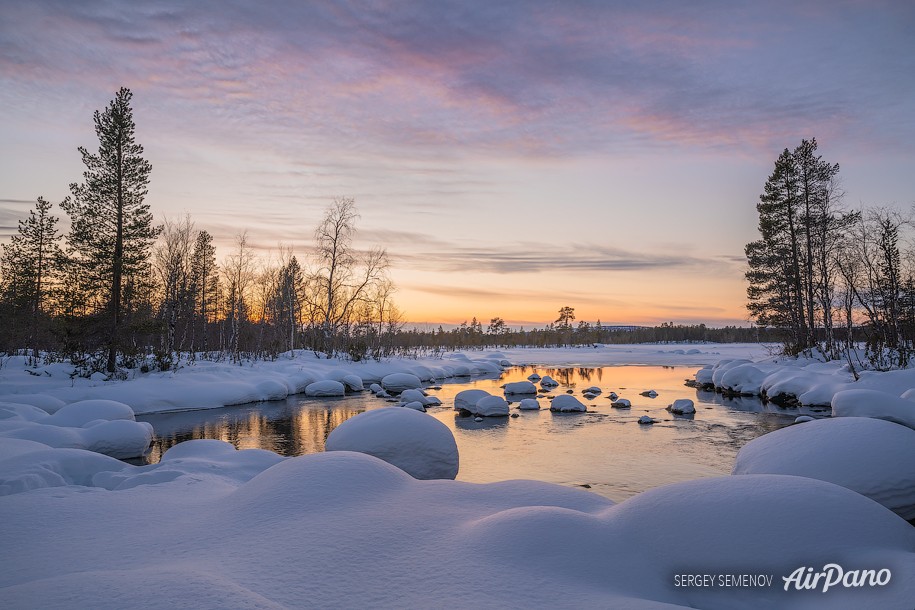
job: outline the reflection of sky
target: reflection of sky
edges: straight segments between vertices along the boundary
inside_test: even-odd
[[[452,429],[460,452],[460,481],[481,482],[528,478],[569,485],[588,484],[596,492],[616,500],[661,484],[730,473],[738,449],[755,437],[791,423],[800,411],[764,405],[756,398],[724,399],[719,395],[686,387],[683,381],[695,372],[695,367],[621,366],[588,368],[519,367],[508,369],[500,379],[469,379],[459,383],[447,383],[429,393],[440,398],[444,406],[429,409],[430,414]],[[390,406],[366,392],[344,398],[318,399],[295,396],[283,401],[211,410],[143,416],[139,419],[152,423],[158,436],[149,461],[158,461],[165,450],[179,441],[209,437],[230,442],[240,449],[263,448],[288,456],[323,451],[327,435],[335,426],[365,410]],[[454,396],[465,389],[479,388],[500,396],[502,384],[526,379],[532,372],[553,377],[560,385],[545,395],[558,396],[570,390],[588,406],[588,413],[555,414],[549,411],[549,397],[539,398],[543,411],[517,412],[519,417],[484,418],[481,423],[453,412]],[[692,417],[673,416],[665,408],[679,397],[694,399],[697,411]],[[612,390],[633,403],[630,409],[613,409],[608,395]],[[581,392],[592,385],[603,390],[595,399],[585,399]],[[647,414],[658,422],[651,426],[640,426],[636,419]],[[643,397],[640,392],[653,389],[659,394],[656,398]],[[508,397],[516,404],[523,396]]]
[[[743,319],[742,245],[754,237],[756,199],[779,151],[815,134],[827,159],[841,163],[848,203],[910,204],[915,132],[911,104],[915,91],[915,9],[910,2],[677,3],[415,2],[174,2],[0,2],[0,140],[0,235],[6,235],[39,193],[58,202],[82,172],[76,146],[94,144],[90,118],[122,84],[133,89],[138,135],[154,167],[149,202],[160,217],[188,211],[225,246],[238,229],[248,228],[254,244],[265,250],[284,242],[303,252],[322,210],[334,195],[354,195],[361,210],[363,243],[382,242],[394,255],[400,302],[412,321],[458,321],[470,316],[548,322],[562,304],[575,306],[580,318],[607,322],[736,321]]]

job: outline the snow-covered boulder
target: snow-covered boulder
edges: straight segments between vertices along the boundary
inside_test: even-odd
[[[725,373],[731,369],[746,364],[752,364],[751,360],[743,359],[724,359],[715,364],[712,370],[712,384],[716,387],[721,387],[721,380]]]
[[[538,373],[533,373],[527,377],[528,380],[534,383],[540,381],[541,377]]]
[[[326,451],[355,451],[372,455],[401,469],[417,479],[454,479],[458,473],[459,465],[458,449],[453,435],[446,425],[434,418],[413,410],[390,407],[367,411],[345,421],[335,428],[327,438]]]
[[[399,397],[402,403],[417,401],[425,405],[427,397],[426,393],[420,389],[407,389],[400,393]]]
[[[376,383],[372,383],[369,388],[369,391],[376,395],[380,393],[380,392],[384,392],[384,390],[381,385],[380,385]]]
[[[417,389],[422,387],[422,382],[418,376],[411,373],[393,373],[382,377],[381,384],[385,390],[396,394],[408,389]]]
[[[506,400],[500,396],[486,396],[477,401],[473,407],[467,410],[473,415],[480,417],[500,417],[509,415],[509,406]]]
[[[610,403],[612,408],[622,409],[626,409],[631,408],[631,402],[629,399],[621,398]]]
[[[585,389],[583,392],[585,394],[599,395],[603,392],[602,391],[599,387],[595,386],[591,386],[591,387]]]
[[[613,401],[616,401],[619,397],[617,393],[612,391],[608,394],[607,398]]]
[[[440,406],[444,403],[438,397],[434,396],[426,396],[424,402],[424,406]]]
[[[65,405],[44,422],[59,426],[81,427],[90,422],[97,420],[122,420],[135,421],[135,416],[131,407],[121,402],[110,400],[94,399],[75,402]]]
[[[666,408],[672,413],[682,415],[695,414],[695,409],[694,402],[689,399],[677,399]]]
[[[541,387],[548,388],[556,387],[560,384],[554,380],[551,376],[546,375],[541,378],[540,383]]]
[[[541,408],[540,404],[536,398],[525,398],[520,401],[519,406],[519,410],[540,410]]]
[[[318,381],[308,385],[305,389],[306,396],[313,397],[332,397],[345,395],[345,387],[343,383],[338,381],[326,379],[327,380]]]
[[[832,413],[834,417],[868,417],[886,420],[915,429],[915,402],[902,398],[898,398],[876,390],[858,389],[840,391],[833,396],[832,403]]]
[[[454,377],[471,377],[473,373],[469,365],[463,364],[457,364],[453,366],[452,373]]]
[[[455,395],[454,402],[454,411],[472,411],[478,401],[491,395],[484,390],[478,389],[471,389],[462,391]]]
[[[729,368],[725,370],[718,380],[717,386],[733,393],[748,395],[759,395],[761,392],[761,385],[769,374],[750,364],[744,363]]]
[[[503,387],[505,395],[520,395],[537,394],[537,387],[530,381],[521,381],[505,384]]]
[[[889,508],[907,520],[915,518],[915,431],[905,426],[879,419],[860,417],[841,417],[814,420],[799,426],[791,426],[768,433],[749,442],[738,453],[732,474],[789,474],[828,481],[848,488],[867,496]]]
[[[794,423],[796,424],[803,423],[811,421],[815,421],[813,420],[816,419],[810,416],[803,415],[795,418]]]
[[[649,425],[655,423],[653,419],[650,416],[644,415],[638,419],[638,424],[643,425]]]
[[[647,390],[640,393],[641,396],[652,398],[656,398],[659,394],[654,390]]]
[[[697,386],[701,387],[712,386],[713,384],[713,365],[706,365],[695,373],[694,377]]]
[[[401,406],[411,409],[419,411],[424,412],[426,411],[425,407],[423,403],[419,401],[412,401],[408,402],[401,402]]]
[[[550,408],[551,411],[562,412],[587,412],[587,407],[575,397],[569,394],[565,394],[556,397],[551,403]]]
[[[360,392],[364,391],[364,382],[358,375],[352,374],[345,374],[340,381],[345,385],[347,390],[354,392]]]

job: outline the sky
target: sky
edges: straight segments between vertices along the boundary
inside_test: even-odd
[[[241,230],[265,259],[284,244],[306,257],[317,224],[335,197],[353,197],[360,213],[358,247],[385,246],[391,258],[397,303],[411,323],[451,323],[500,316],[512,325],[540,326],[556,319],[560,307],[573,306],[578,319],[613,324],[701,323],[747,325],[744,245],[757,237],[755,204],[779,152],[816,136],[823,159],[840,164],[846,207],[886,205],[909,211],[915,202],[915,3],[904,1],[679,2],[469,1],[458,2],[96,1],[0,0],[0,243],[7,239],[39,195],[58,203],[83,173],[77,146],[97,148],[91,113],[106,106],[121,85],[132,89],[136,135],[153,167],[147,200],[159,221],[189,213],[198,227],[212,233],[223,257]]]

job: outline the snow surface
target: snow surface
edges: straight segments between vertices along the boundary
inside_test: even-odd
[[[879,419],[851,417],[811,421],[761,437],[744,448],[789,431],[800,435],[782,449],[796,456],[807,446],[830,458],[795,459],[785,469],[804,476],[748,474],[669,485],[639,494],[618,505],[587,491],[523,480],[481,485],[445,480],[421,481],[370,455],[341,450],[293,458],[259,450],[238,451],[222,441],[187,441],[169,449],[158,464],[137,467],[97,453],[18,438],[0,438],[0,607],[72,607],[117,608],[157,605],[203,608],[242,607],[630,607],[861,607],[910,608],[915,597],[915,528],[858,490],[908,515],[913,492],[911,428]],[[91,399],[122,401],[137,413],[219,406],[286,397],[320,381],[342,382],[347,374],[397,393],[464,370],[495,375],[508,360],[516,364],[588,366],[634,364],[712,366],[696,375],[713,377],[718,361],[751,360],[741,373],[724,374],[748,363],[730,365],[720,377],[759,390],[791,386],[801,399],[831,402],[839,392],[863,387],[903,401],[915,393],[915,372],[863,372],[858,383],[841,364],[773,358],[759,345],[701,345],[693,347],[647,345],[451,354],[440,360],[351,363],[317,358],[305,351],[245,366],[203,362],[173,372],[138,375],[126,382],[70,378],[74,368],[61,362],[29,370],[14,359],[0,369],[3,401],[15,403],[0,425],[35,426],[68,403]],[[819,567],[834,562],[851,569],[893,569],[892,584],[867,590],[783,591],[779,580],[801,566]],[[683,571],[774,573],[776,583],[770,588],[676,588],[672,576]],[[420,462],[416,448],[432,433],[412,434],[396,443],[373,424],[355,437],[375,439]],[[91,413],[73,415],[87,427],[55,426],[64,431],[137,424],[129,419],[90,419]],[[431,416],[409,409],[394,407],[363,413],[334,429],[384,410],[442,425]],[[476,405],[491,395],[458,393],[454,403]],[[821,425],[845,427],[841,433],[818,433]],[[530,570],[532,560],[546,569]],[[811,472],[797,472],[808,461]]]
[[[915,429],[915,402],[905,398],[898,398],[881,391],[865,389],[854,389],[837,392],[831,400],[833,417],[868,417],[886,420]]]
[[[126,404],[105,400],[88,400],[68,404],[51,414],[32,405],[13,403],[0,403],[0,437],[35,441],[49,447],[83,449],[100,453],[117,458],[132,458],[144,455],[148,450],[153,438],[153,427],[148,423],[135,421],[133,411]]]
[[[898,424],[879,419],[854,417],[820,419],[770,432],[749,442],[738,453],[733,470],[733,474],[786,474],[809,477],[831,482],[853,490],[877,501],[906,519],[915,519],[915,430]]]
[[[388,407],[367,411],[345,421],[335,428],[327,438],[326,451],[354,451],[369,454],[390,463],[418,479],[453,479],[458,475],[459,463],[458,448],[451,432],[446,425],[434,418],[414,410]]]

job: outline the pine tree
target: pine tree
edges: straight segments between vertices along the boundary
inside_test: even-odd
[[[57,226],[58,218],[50,214],[51,203],[39,196],[35,206],[25,221],[19,221],[17,234],[13,236],[8,244],[4,244],[0,256],[0,298],[16,313],[26,313],[30,319],[28,345],[32,350],[32,356],[37,362],[40,321],[44,312],[46,298],[49,292],[51,270],[55,268],[61,254],[58,242]]]
[[[106,368],[109,373],[115,372],[117,353],[121,347],[125,289],[131,278],[143,272],[147,266],[150,249],[160,230],[152,224],[153,218],[148,205],[144,203],[151,170],[151,164],[142,157],[143,147],[135,141],[135,125],[130,104],[133,93],[122,87],[104,111],[94,113],[95,130],[99,141],[98,153],[91,153],[83,147],[79,148],[85,168],[83,184],[70,184],[71,195],[60,205],[71,218],[71,229],[67,238],[69,260],[74,269],[88,279],[92,298],[106,314],[108,356]]]
[[[202,327],[202,334],[201,348],[205,353],[208,349],[207,333],[208,323],[215,319],[219,287],[219,269],[216,262],[215,249],[212,243],[213,238],[207,231],[202,230],[197,234],[191,259],[191,286],[194,303],[194,317]],[[192,326],[192,350],[196,350],[197,345],[196,336],[197,322]]]

